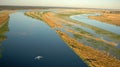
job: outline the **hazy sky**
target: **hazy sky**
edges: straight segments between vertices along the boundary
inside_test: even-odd
[[[63,6],[68,7],[81,7],[96,8],[109,8],[116,9],[120,9],[120,0],[0,0],[0,5],[15,5],[30,6],[60,6],[65,7]]]

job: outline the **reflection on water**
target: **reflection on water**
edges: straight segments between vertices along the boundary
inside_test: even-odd
[[[5,35],[9,30],[8,26],[8,22],[5,23],[5,24],[0,27],[0,60],[2,57],[2,52],[4,47],[2,47],[2,42],[7,39],[7,36]]]

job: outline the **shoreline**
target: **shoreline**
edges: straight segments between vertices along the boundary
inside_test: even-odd
[[[6,23],[4,22],[7,22],[9,18],[9,14],[6,12],[2,13],[0,13],[0,27]]]
[[[55,30],[58,35],[67,43],[69,47],[71,47],[76,54],[84,60],[82,61],[85,61],[88,65],[92,67],[96,66],[99,67],[103,66],[107,67],[105,66],[109,67],[111,66],[112,67],[116,66],[116,67],[120,66],[120,60],[117,59],[107,54],[92,48],[81,43],[70,37],[66,34],[59,30]],[[57,15],[51,12],[45,12],[41,13],[37,12],[39,13],[35,12],[37,13],[33,12],[31,13],[27,12],[26,14],[25,12],[25,15],[41,20],[42,18],[42,21],[46,22],[50,27],[54,29],[56,28],[60,28],[64,27],[61,25],[66,22],[66,23],[71,22],[60,18],[56,16]],[[57,22],[58,21],[60,22]]]
[[[107,13],[100,13],[103,15],[97,16],[89,16],[89,18],[93,19],[106,23],[115,25],[120,26],[120,14]]]

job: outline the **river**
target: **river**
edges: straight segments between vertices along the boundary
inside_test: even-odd
[[[10,17],[7,25],[5,26],[9,29],[7,33],[5,33],[6,38],[7,39],[3,41],[2,40],[0,48],[1,47],[3,48],[0,53],[1,53],[0,62],[0,67],[87,67],[87,65],[74,53],[72,49],[70,49],[64,41],[59,37],[55,31],[51,29],[48,25],[43,22],[39,20],[34,19],[24,15],[24,12],[20,11],[12,14],[10,14]],[[39,56],[43,57],[40,60],[35,58]]]

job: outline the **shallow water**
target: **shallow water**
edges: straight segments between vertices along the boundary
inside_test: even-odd
[[[73,19],[87,24],[98,27],[99,28],[109,31],[113,33],[120,34],[120,26],[116,26],[116,25],[109,24],[95,20],[88,18],[88,16],[96,16],[100,14],[83,14],[81,15],[76,15],[69,17]]]
[[[24,14],[23,10],[22,12],[17,12],[10,15],[10,18],[8,24],[6,26],[8,30],[7,29],[7,33],[3,34],[6,36],[6,40],[2,41],[1,39],[0,44],[1,42],[0,50],[1,48],[0,57],[0,67],[34,67],[87,67],[87,65],[73,52],[61,38],[57,35],[55,31],[51,29],[48,25],[43,22],[39,20],[34,19],[24,15]],[[38,56],[41,56],[44,57],[39,60],[37,60],[34,58]]]
[[[88,46],[93,47],[95,49],[96,49],[106,52],[111,55],[119,59],[120,59],[120,43],[119,39],[116,38],[119,38],[120,34],[120,26],[117,26],[113,25],[98,21],[88,18],[88,16],[95,16],[100,14],[82,14],[80,15],[74,15],[70,17],[71,19],[79,21],[81,23],[85,23],[86,25],[90,25],[91,27],[98,28],[96,29],[102,32],[106,31],[107,33],[108,34],[97,33],[96,30],[89,28],[90,27],[81,26],[78,24],[77,24],[73,26],[80,29],[80,30],[76,29],[73,30],[76,30],[78,32],[81,30],[84,30],[85,31],[92,35],[94,37],[99,38],[105,40],[109,42],[114,42],[118,45],[115,46],[101,42],[97,41],[87,38],[86,38],[82,36],[78,36],[80,37],[75,36],[73,36],[79,40],[77,41],[79,41],[84,44]],[[117,36],[119,37],[114,37],[114,38],[111,36]],[[112,35],[111,33],[112,31]]]

